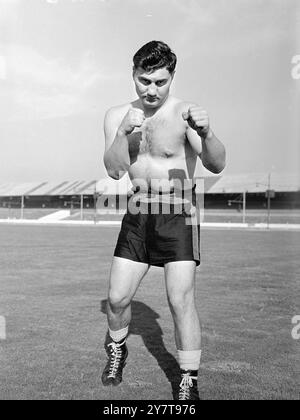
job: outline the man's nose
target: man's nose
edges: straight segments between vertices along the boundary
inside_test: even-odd
[[[149,85],[148,91],[148,95],[151,96],[156,96],[156,87],[151,85],[150,87]]]

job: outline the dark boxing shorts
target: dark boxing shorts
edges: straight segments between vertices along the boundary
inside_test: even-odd
[[[123,218],[122,225],[115,250],[114,256],[159,267],[163,267],[166,263],[178,261],[195,261],[198,266],[200,263],[200,228],[196,202],[195,187],[188,195],[185,191],[184,197],[190,196],[190,200],[180,197],[174,193],[163,194],[143,193],[134,194],[129,201],[127,212]]]

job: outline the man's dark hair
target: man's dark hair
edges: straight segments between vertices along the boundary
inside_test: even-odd
[[[161,41],[151,41],[140,48],[133,57],[134,69],[136,71],[139,67],[149,73],[162,68],[166,67],[169,72],[173,73],[175,69],[177,61],[177,58],[175,54],[168,45]]]

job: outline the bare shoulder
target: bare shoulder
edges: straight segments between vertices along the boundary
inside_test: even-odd
[[[105,118],[106,121],[113,121],[117,122],[123,119],[126,113],[127,113],[131,106],[131,103],[126,103],[128,104],[123,104],[111,107],[106,111]]]

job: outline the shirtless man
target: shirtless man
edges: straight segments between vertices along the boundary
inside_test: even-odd
[[[170,95],[170,87],[174,77],[177,57],[164,42],[152,41],[142,47],[134,56],[133,77],[138,98],[136,101],[112,108],[107,111],[104,124],[106,145],[104,159],[105,166],[110,177],[118,180],[127,172],[141,199],[167,197],[173,204],[176,186],[183,185],[183,180],[193,180],[197,157],[201,159],[203,165],[213,173],[220,173],[225,167],[225,148],[211,130],[207,112],[196,104],[180,100]],[[128,353],[126,342],[131,315],[131,302],[141,281],[151,265],[164,267],[167,296],[175,327],[175,339],[181,376],[181,381],[178,388],[178,400],[199,400],[197,381],[201,355],[201,336],[199,319],[195,304],[195,277],[196,267],[201,262],[195,233],[199,235],[199,227],[186,222],[188,214],[184,211],[175,215],[157,214],[142,212],[133,214],[128,211],[123,220],[120,234],[113,258],[110,276],[107,309],[110,342],[106,346],[108,360],[102,376],[103,385],[118,385],[122,380],[122,373]],[[192,187],[192,202],[196,196]]]

